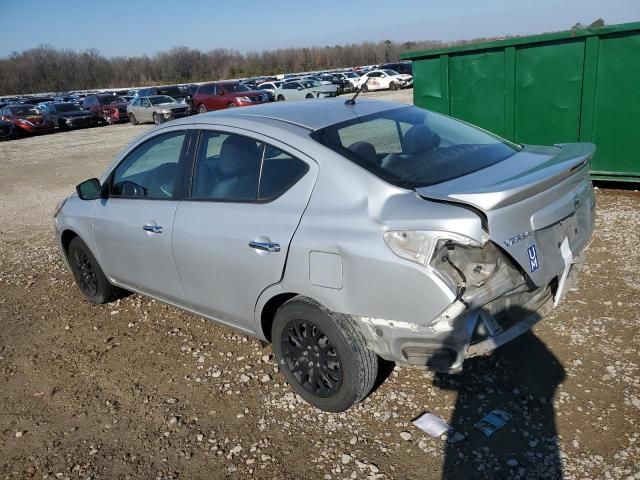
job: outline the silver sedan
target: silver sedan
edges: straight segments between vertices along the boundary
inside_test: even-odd
[[[379,358],[458,373],[465,358],[488,352],[530,328],[560,301],[581,268],[583,252],[591,238],[594,218],[594,198],[588,167],[595,148],[590,144],[567,144],[549,147],[521,147],[457,120],[415,107],[385,102],[328,100],[323,102],[280,103],[216,112],[170,122],[145,132],[122,152],[101,177],[85,181],[55,210],[55,231],[62,255],[86,299],[97,304],[113,301],[126,291],[139,292],[270,342],[282,373],[295,391],[314,406],[329,411],[342,411],[363,399],[374,385]]]

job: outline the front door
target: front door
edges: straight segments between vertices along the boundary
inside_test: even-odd
[[[201,313],[254,332],[254,310],[257,299],[264,289],[281,280],[289,245],[310,196],[317,173],[317,165],[309,159],[301,160],[302,155],[288,153],[292,150],[283,145],[268,145],[254,133],[236,133],[209,130],[201,132],[191,188],[177,208],[173,236],[174,256],[189,305]]]
[[[176,192],[180,177],[179,171],[186,158],[188,135],[186,131],[175,131],[161,134],[144,141],[124,157],[109,177],[109,197],[98,202],[93,215],[93,230],[101,265],[107,275],[120,284],[170,301],[183,302],[184,295],[171,251],[171,236],[176,209],[178,204]]]

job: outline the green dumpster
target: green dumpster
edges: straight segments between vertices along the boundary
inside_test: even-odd
[[[404,53],[401,58],[413,60],[414,101],[416,105],[453,116],[477,125],[517,143],[550,144],[582,141],[596,143],[597,151],[592,162],[592,178],[639,182],[640,178],[640,22],[605,27],[522,37],[457,47]]]

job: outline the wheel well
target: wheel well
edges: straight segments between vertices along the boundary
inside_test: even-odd
[[[65,255],[68,255],[68,251],[70,242],[76,237],[78,236],[76,233],[71,230],[64,230],[61,236],[61,241],[62,245]]]
[[[298,295],[295,293],[281,293],[269,299],[262,309],[261,316],[261,326],[263,334],[268,341],[271,342],[271,330],[275,315],[280,306],[290,299]]]

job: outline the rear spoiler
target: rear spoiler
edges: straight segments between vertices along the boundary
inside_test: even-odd
[[[417,188],[416,192],[423,197],[429,199],[468,204],[485,212],[513,204],[544,191],[588,166],[596,147],[590,143],[572,143],[570,144],[556,144],[560,151],[547,160],[532,167],[523,164],[523,168],[516,174],[508,175],[501,178],[497,175],[488,178],[483,182],[472,181],[478,177],[487,175],[486,170],[473,173],[454,180],[430,186]],[[523,153],[536,153],[536,147],[525,146]],[[513,156],[509,161],[517,161]]]

